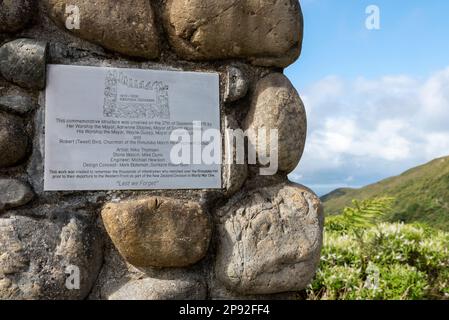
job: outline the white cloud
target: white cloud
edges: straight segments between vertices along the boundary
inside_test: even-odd
[[[395,76],[386,76],[375,80],[360,78],[350,81],[334,76],[327,77],[310,86],[301,93],[307,110],[309,122],[309,133],[305,152],[302,161],[291,178],[300,177],[299,181],[318,186],[340,184],[345,187],[349,182],[355,185],[362,185],[371,180],[375,180],[397,173],[410,167],[444,155],[449,155],[449,68],[435,73],[426,79],[421,79],[403,75]]]
[[[449,145],[449,132],[442,133],[431,133],[426,136],[425,146],[424,150],[427,158],[439,157],[448,155]]]

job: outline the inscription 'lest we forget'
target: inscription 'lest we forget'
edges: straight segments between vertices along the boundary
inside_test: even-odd
[[[200,189],[221,187],[221,166],[217,163],[207,164],[201,163],[175,164],[170,157],[174,142],[169,139],[173,131],[181,129],[189,133],[195,131],[195,123],[200,123],[202,130],[220,129],[219,100],[219,75],[212,73],[180,72],[50,65],[48,71],[46,94],[45,177],[45,191],[87,190],[160,189]]]

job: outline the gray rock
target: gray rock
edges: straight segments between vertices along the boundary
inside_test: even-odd
[[[303,27],[303,18],[298,0],[274,1],[246,0],[167,0],[164,11],[164,23],[172,46],[176,53],[183,58],[193,60],[212,60],[238,58],[246,59],[257,65],[285,67],[291,64],[299,57],[302,45]]]
[[[150,197],[140,200],[135,200],[119,203],[108,203],[102,211],[102,216],[105,227],[111,239],[121,254],[128,262],[137,267],[182,267],[194,264],[203,258],[207,252],[211,236],[211,227],[208,215],[199,203],[191,201],[186,201],[165,197]]]
[[[45,88],[46,78],[47,43],[45,42],[29,39],[18,39],[7,43],[0,47],[0,72],[5,79],[22,87],[32,89],[41,90]]]
[[[112,50],[127,55],[153,59],[158,57],[160,52],[159,47],[159,36],[155,25],[153,9],[152,10],[151,1],[143,0],[125,1],[127,0],[117,0],[112,2],[109,0],[43,0],[44,3],[52,20],[61,27],[85,40],[91,41],[102,46],[107,49]],[[80,13],[80,28],[66,29],[65,24],[67,19],[66,8],[69,4],[78,6]]]
[[[84,299],[91,289],[92,285],[98,274],[102,259],[101,240],[92,224],[92,220],[81,215],[73,214],[72,215],[60,212],[52,221],[46,220],[35,220],[27,217],[17,216],[5,219],[0,219],[0,299]],[[79,289],[65,285],[70,281],[67,267],[79,267],[80,284]],[[76,281],[71,283],[76,285]]]
[[[268,154],[277,153],[278,159],[278,170],[285,173],[289,173],[295,169],[301,158],[305,145],[307,130],[307,122],[305,108],[296,90],[287,78],[282,73],[272,73],[262,79],[258,82],[252,99],[252,103],[244,124],[245,130],[248,130],[248,142],[257,150],[263,150],[266,146]],[[271,144],[270,139],[270,133],[273,128],[278,130],[278,142],[277,146]],[[265,129],[267,134],[266,145],[259,145],[259,129]]]
[[[127,263],[120,254],[110,240],[106,236],[105,240],[104,251],[104,261],[100,272],[89,296],[88,299],[93,300],[105,300],[116,291],[130,281],[141,279],[149,276],[144,274],[138,269]],[[136,274],[132,274],[132,270],[136,270]],[[165,268],[160,270],[166,270]]]
[[[108,297],[109,300],[202,300],[206,298],[207,294],[207,290],[204,282],[191,279],[178,279],[170,280],[150,278],[131,281]]]
[[[27,168],[28,179],[37,195],[41,196],[44,192],[43,188],[44,178],[44,167],[45,125],[45,108],[39,108],[36,112],[34,119],[34,130],[35,134],[33,140],[32,152],[30,158]],[[41,98],[44,96],[42,94]]]
[[[107,241],[105,245],[103,266],[91,294],[88,298],[93,300],[106,299],[169,299],[175,295],[182,299],[197,299],[204,298],[206,294],[204,264],[200,263],[188,268],[137,268],[126,262],[111,242]],[[186,298],[182,295],[192,296]],[[197,288],[193,289],[194,284]]]
[[[32,98],[28,96],[22,95],[8,95],[4,96],[0,96],[0,107],[6,111],[22,115],[30,112],[37,107]]]
[[[29,21],[35,9],[35,0],[4,0],[0,2],[0,33],[7,32],[15,32],[19,31],[25,27]]]
[[[249,80],[243,71],[239,68],[235,66],[229,66],[227,69],[226,85],[225,89],[224,102],[234,102],[245,97],[248,91],[249,87]]]
[[[224,151],[225,158],[224,163],[222,166],[222,177],[224,188],[224,194],[227,198],[231,196],[241,189],[248,176],[248,166],[244,158],[244,148],[239,150],[243,155],[242,159],[237,156],[238,146],[238,140],[240,137],[244,147],[243,131],[234,131],[239,130],[239,126],[236,120],[230,116],[226,116],[224,120],[224,128],[226,128],[225,135],[225,153]],[[229,129],[233,131],[228,131]]]
[[[311,282],[319,263],[322,243],[323,221],[323,213],[319,198],[308,189],[302,186],[286,182],[264,187],[263,181],[259,181],[259,188],[245,191],[234,196],[224,207],[219,209],[217,213],[218,227],[218,243],[215,270],[216,276],[226,287],[233,291],[243,294],[268,294],[303,290]]]
[[[7,209],[22,206],[30,202],[33,198],[34,194],[29,185],[25,183],[18,180],[12,179],[0,179],[0,206],[2,205],[4,209]]]
[[[0,167],[9,167],[14,165],[21,161],[26,156],[28,143],[28,139],[21,119],[15,116],[0,112]]]
[[[286,292],[271,294],[244,294],[235,292],[228,289],[220,281],[215,278],[211,278],[208,283],[208,298],[212,300],[297,300],[301,300],[300,293],[298,292]]]

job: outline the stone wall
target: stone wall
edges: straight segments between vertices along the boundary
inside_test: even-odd
[[[287,176],[298,164],[304,148],[306,133],[306,117],[302,100],[282,71],[299,57],[301,51],[303,22],[300,6],[297,0],[5,0],[0,2],[0,157],[0,299],[158,299],[293,298],[312,280],[319,260],[322,241],[323,215],[319,199],[307,188],[288,181]],[[46,63],[74,65],[123,67],[148,69],[216,72],[220,74],[222,128],[245,129],[271,128],[279,130],[279,172],[273,176],[260,176],[259,165],[223,165],[223,190],[123,191],[81,192],[43,192],[45,88]],[[67,5],[78,6],[80,14],[80,29],[66,29]],[[70,290],[66,284],[70,265],[80,268],[80,288]],[[257,141],[250,136],[250,143],[257,145]]]

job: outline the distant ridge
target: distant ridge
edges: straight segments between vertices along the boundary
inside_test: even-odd
[[[410,169],[398,176],[392,177],[386,179],[359,189],[342,188],[333,191],[321,198],[324,205],[325,213],[329,215],[341,213],[342,209],[346,206],[350,206],[353,199],[360,200],[382,196],[392,196],[396,198],[393,214],[387,219],[393,221],[416,222],[423,222],[438,228],[449,231],[449,157],[442,157],[420,166]]]
[[[340,188],[335,190],[325,195],[320,198],[322,202],[325,202],[334,198],[341,197],[345,195],[349,192],[357,190],[358,189],[350,188]]]

